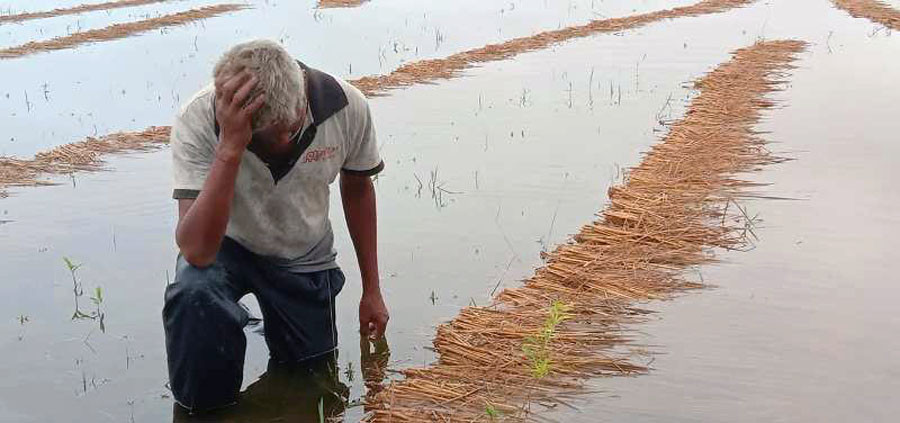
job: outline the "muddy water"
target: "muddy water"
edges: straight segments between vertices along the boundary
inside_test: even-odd
[[[247,407],[236,421],[313,420],[318,397],[329,399],[324,409],[337,412],[341,397],[351,402],[345,420],[357,421],[363,410],[355,404],[362,395],[365,363],[387,359],[394,369],[427,363],[433,327],[470,302],[485,304],[493,287],[514,284],[540,263],[538,252],[562,241],[603,206],[605,190],[620,166],[633,165],[664,127],[658,121],[681,115],[688,93],[682,84],[728,58],[727,52],[761,37],[796,36],[816,43],[804,57],[788,91],[778,94],[788,107],[773,112],[763,128],[798,160],[769,169],[757,177],[775,183],[768,193],[802,200],[751,202],[764,221],[757,230],[761,240],[754,252],[724,256],[726,264],[701,270],[705,280],[720,288],[654,306],[661,319],[640,328],[658,351],[649,377],[595,380],[602,393],[577,404],[582,412],[550,415],[562,421],[629,420],[847,420],[847,416],[880,421],[898,410],[887,400],[898,390],[891,352],[899,345],[888,336],[900,327],[889,311],[899,295],[886,266],[898,258],[886,241],[899,225],[890,212],[899,200],[888,184],[899,176],[890,164],[897,151],[890,138],[896,128],[898,67],[898,41],[866,21],[851,19],[825,2],[783,0],[717,16],[662,23],[618,36],[598,36],[469,71],[462,79],[404,90],[372,101],[388,170],[378,179],[383,284],[393,316],[388,336],[390,354],[361,355],[355,329],[358,274],[335,195],[333,209],[340,259],[349,279],[338,305],[341,346],[337,377],[315,377],[318,387],[288,408],[277,401],[307,383],[274,370],[251,390],[264,406]],[[173,418],[168,396],[160,320],[161,294],[172,270],[174,209],[170,196],[168,151],[112,158],[112,172],[76,176],[55,187],[20,190],[0,204],[0,354],[0,421],[165,421]],[[86,291],[102,286],[106,333],[93,320],[70,320],[74,308],[71,279],[62,257],[84,264],[76,273]],[[250,327],[245,387],[256,381],[267,367],[263,338]],[[351,13],[372,17],[377,4],[415,9],[410,3],[373,2]],[[138,101],[129,107],[152,116],[169,114]],[[194,69],[215,55],[208,53],[183,80],[199,81],[205,71]],[[110,44],[91,48],[99,55],[118,50]],[[433,194],[428,185],[431,180],[451,193]],[[68,52],[23,59],[21,66]],[[538,28],[526,20],[518,24],[525,34]],[[99,100],[99,110],[110,110],[119,103]],[[444,22],[459,22],[460,16],[447,12]],[[87,293],[80,301],[83,309],[92,309]],[[485,21],[496,22],[497,2]],[[115,112],[108,125],[122,124]]]

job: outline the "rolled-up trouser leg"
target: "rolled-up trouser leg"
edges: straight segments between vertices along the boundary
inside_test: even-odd
[[[217,261],[208,268],[197,268],[186,262],[181,256],[177,260],[175,281],[166,288],[163,313],[170,384],[175,400],[190,411],[204,410],[228,405],[236,402],[242,380],[246,341],[243,331],[248,319],[247,312],[236,301],[246,293],[242,282],[229,273],[223,259],[227,259],[230,251],[220,251]]]

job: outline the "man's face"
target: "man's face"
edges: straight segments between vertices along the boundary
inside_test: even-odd
[[[306,112],[305,108],[299,112],[300,119],[292,123],[280,122],[275,122],[264,127],[260,128],[253,132],[252,139],[253,143],[268,149],[279,150],[290,145],[292,137],[296,134],[305,123]]]

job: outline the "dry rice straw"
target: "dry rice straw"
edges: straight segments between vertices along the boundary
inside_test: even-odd
[[[334,8],[350,8],[357,7],[370,0],[318,0],[317,7],[321,9]]]
[[[637,375],[648,369],[632,360],[641,350],[630,349],[626,324],[639,321],[643,313],[637,306],[647,300],[663,298],[700,286],[679,276],[685,268],[713,261],[712,248],[738,249],[747,244],[746,220],[738,213],[728,213],[729,200],[746,194],[751,184],[736,178],[739,173],[752,171],[781,159],[770,155],[752,126],[759,121],[761,112],[774,104],[764,96],[778,88],[795,55],[804,49],[805,42],[785,40],[764,42],[734,52],[734,57],[696,82],[699,94],[692,102],[684,118],[674,124],[662,142],[654,146],[638,166],[629,171],[623,183],[608,190],[610,203],[596,221],[583,227],[573,240],[547,255],[546,262],[522,287],[503,290],[489,307],[465,307],[455,319],[439,327],[433,343],[439,359],[429,367],[404,370],[405,379],[394,382],[367,400],[368,422],[484,422],[504,420],[528,420],[528,404],[546,404],[577,394],[584,377],[604,375]],[[549,342],[550,374],[541,378],[534,376],[534,362],[522,348],[540,331],[553,301],[567,304],[570,318],[559,325]]]
[[[42,41],[34,41],[18,46],[0,49],[0,59],[16,58],[41,52],[74,48],[81,44],[125,38],[140,33],[156,29],[182,25],[192,22],[216,16],[221,14],[246,8],[246,6],[238,4],[219,4],[138,21],[112,25],[107,27],[79,32]]]
[[[502,43],[489,45],[438,59],[425,60],[409,63],[386,75],[365,77],[350,82],[369,96],[384,95],[388,90],[455,77],[463,70],[478,63],[508,59],[520,53],[548,47],[553,44],[597,33],[617,32],[642,26],[659,20],[721,12],[748,4],[755,0],[703,0],[693,5],[626,17],[591,21],[587,24],[539,33],[531,36],[513,39]],[[0,197],[5,196],[3,188],[7,186],[44,185],[47,181],[38,179],[41,174],[59,174],[64,167],[47,167],[43,161],[0,157]],[[123,145],[120,140],[133,137],[136,143],[146,142],[148,146],[167,141],[169,127],[154,127],[146,131],[119,133],[97,139],[91,139],[87,145],[99,148],[108,140],[118,140],[101,149],[104,153],[130,150],[131,148],[119,150],[115,146]],[[68,144],[42,154],[53,155],[56,150],[65,149]],[[95,165],[100,163],[101,155],[94,155]],[[241,7],[234,5],[223,5],[230,7]],[[130,146],[135,144],[125,143]]]
[[[165,2],[171,0],[119,0],[101,3],[85,4],[67,8],[57,8],[49,11],[27,12],[14,14],[0,15],[0,24],[4,23],[19,22],[30,20],[77,14],[95,11],[107,10],[145,5]]]
[[[67,144],[53,149],[47,152],[38,153],[33,159],[27,160],[8,157],[0,157],[0,188],[10,186],[22,186],[49,185],[53,183],[40,178],[46,174],[65,174],[77,171],[93,171],[101,169],[102,163],[101,157],[105,154],[132,151],[144,151],[154,148],[154,146],[168,141],[169,127],[151,127],[139,133],[114,133],[98,138],[91,137],[81,142]],[[7,195],[0,189],[0,198]]]
[[[595,20],[583,25],[568,27],[513,39],[497,44],[491,44],[483,47],[454,54],[445,58],[418,61],[407,64],[388,74],[361,78],[353,83],[368,95],[379,95],[388,90],[415,84],[427,83],[456,76],[459,72],[479,63],[503,60],[525,52],[537,50],[568,40],[600,33],[612,33],[637,28],[653,22],[672,18],[697,16],[725,11],[748,4],[755,0],[704,0],[692,5],[618,18]]]
[[[865,18],[895,30],[900,30],[900,10],[894,9],[889,5],[877,0],[833,0],[837,6],[847,11],[851,16],[859,18]]]

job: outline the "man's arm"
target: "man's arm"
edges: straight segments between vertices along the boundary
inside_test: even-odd
[[[245,71],[216,80],[216,118],[221,129],[220,141],[216,148],[214,160],[199,196],[195,199],[179,199],[179,220],[176,231],[176,241],[184,258],[192,265],[199,267],[206,267],[213,263],[224,237],[230,215],[235,183],[241,159],[252,136],[251,121],[253,114],[264,105],[264,99],[261,94],[248,102],[250,94],[257,81],[255,77]]]
[[[360,330],[364,334],[377,339],[383,336],[389,317],[380,289],[377,255],[377,222],[375,190],[371,178],[366,176],[343,172],[340,179],[340,187],[344,212],[349,231],[355,250],[361,273],[363,289],[359,312]]]
[[[184,258],[192,265],[198,267],[206,267],[213,263],[225,233],[230,215],[230,209],[234,194],[234,186],[239,167],[240,158],[227,159],[216,150],[216,156],[202,190],[196,199],[178,199],[179,219],[176,231],[176,241]]]

